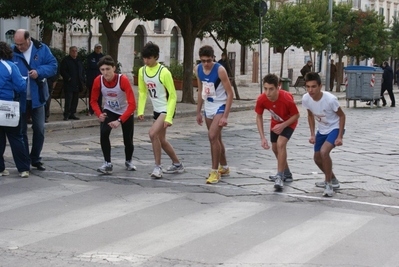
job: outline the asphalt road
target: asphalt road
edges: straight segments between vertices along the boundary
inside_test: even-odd
[[[46,132],[46,143],[42,156],[48,170],[42,172],[33,170],[29,179],[18,178],[8,147],[5,155],[10,177],[0,177],[0,266],[252,266],[399,266],[397,247],[399,240],[399,193],[398,158],[399,108],[369,108],[361,104],[356,108],[346,108],[342,100],[343,109],[347,116],[347,124],[343,147],[335,148],[332,154],[334,170],[342,185],[332,198],[322,197],[322,189],[313,185],[324,178],[313,162],[312,145],[308,143],[309,133],[305,111],[300,106],[301,114],[299,125],[288,145],[288,160],[295,179],[292,183],[286,184],[282,192],[276,192],[267,177],[276,172],[276,161],[272,152],[261,148],[255,122],[255,113],[251,110],[231,113],[228,126],[223,133],[231,175],[216,185],[206,185],[205,180],[210,168],[210,152],[206,129],[197,125],[194,117],[176,116],[174,125],[168,131],[168,138],[185,164],[186,172],[178,175],[165,174],[163,179],[153,180],[149,175],[153,168],[153,157],[147,133],[152,121],[136,122],[134,140],[135,144],[134,161],[139,170],[132,172],[124,170],[124,153],[121,132],[118,128],[112,134],[114,174],[107,176],[98,174],[96,170],[102,163],[98,127]],[[171,162],[164,154],[163,165],[168,166]]]

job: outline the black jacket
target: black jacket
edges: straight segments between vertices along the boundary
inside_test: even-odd
[[[82,61],[78,58],[74,59],[70,56],[68,55],[62,60],[61,65],[60,71],[61,75],[63,78],[64,86],[64,90],[67,91],[74,92],[78,92],[83,91],[83,85],[85,81],[85,76],[84,69]]]
[[[382,89],[386,89],[391,90],[393,89],[393,72],[392,68],[388,65],[384,68],[383,76]]]

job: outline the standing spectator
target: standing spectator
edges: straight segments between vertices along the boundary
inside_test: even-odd
[[[71,46],[69,49],[69,55],[62,60],[61,65],[60,72],[63,78],[64,84],[64,93],[65,97],[64,112],[64,121],[69,120],[67,119],[79,120],[79,118],[75,116],[77,109],[79,98],[79,92],[83,91],[84,77],[84,69],[82,61],[78,57],[78,50],[76,46]]]
[[[321,91],[322,87],[320,76],[314,72],[310,72],[305,77],[307,93],[302,98],[302,106],[307,110],[308,118],[308,122],[310,130],[310,135],[309,142],[314,145],[314,160],[316,164],[325,176],[325,181],[315,183],[317,187],[324,187],[323,196],[333,197],[333,188],[339,188],[339,182],[332,170],[332,160],[330,156],[330,153],[335,146],[340,146],[344,143],[342,141],[345,129],[345,115],[340,106],[337,97],[330,93]],[[316,134],[315,127],[317,123],[317,132]]]
[[[306,74],[312,71],[312,61],[308,60],[306,65],[304,65],[302,69],[300,71],[301,74],[304,78]]]
[[[173,162],[165,171],[165,173],[181,173],[185,171],[183,164],[178,158],[171,144],[166,139],[166,132],[168,127],[172,126],[175,112],[177,97],[172,76],[169,70],[157,62],[160,50],[157,44],[150,42],[143,47],[142,55],[145,65],[140,68],[138,81],[139,91],[139,98],[137,115],[139,120],[144,120],[144,113],[147,95],[148,92],[153,108],[153,116],[154,122],[149,131],[149,136],[151,140],[155,163],[155,167],[150,177],[157,178],[162,178],[163,174],[163,170],[161,164],[161,154],[163,149]]]
[[[203,124],[203,118],[201,114],[202,105],[204,102],[204,113],[211,150],[212,167],[208,177],[205,183],[212,184],[219,183],[221,177],[230,173],[226,157],[225,148],[222,139],[222,130],[228,123],[227,119],[229,114],[233,99],[233,94],[230,82],[225,68],[218,63],[214,62],[214,51],[211,46],[205,45],[199,49],[199,55],[201,63],[195,67],[195,70],[198,81],[198,92],[197,115],[196,120],[199,125]]]
[[[4,156],[3,158],[6,146],[6,136],[9,142],[16,167],[22,178],[29,178],[30,162],[29,156],[24,146],[23,136],[21,130],[21,122],[15,127],[0,126],[0,176],[5,176],[9,175],[9,171],[5,169]],[[16,65],[12,62],[13,54],[11,47],[7,43],[0,41],[0,100],[13,101],[14,97],[14,91],[21,93],[26,92],[26,80],[22,77],[20,72]]]
[[[283,189],[283,182],[292,182],[293,178],[287,162],[287,144],[295,129],[298,123],[299,113],[291,93],[279,89],[279,78],[273,74],[268,74],[263,79],[263,84],[264,92],[258,98],[256,103],[255,112],[257,113],[256,122],[261,141],[261,147],[268,149],[270,148],[264,133],[264,123],[263,116],[264,110],[268,110],[271,114],[270,133],[270,141],[272,145],[272,150],[277,160],[277,174],[269,177],[271,180],[275,181],[275,189],[279,190]]]
[[[134,150],[133,139],[134,127],[133,114],[136,108],[136,104],[134,94],[129,79],[124,75],[115,73],[116,65],[111,56],[105,56],[97,63],[102,75],[95,78],[93,85],[92,97],[90,103],[96,115],[101,123],[100,130],[100,139],[101,147],[105,161],[103,165],[96,170],[105,174],[112,174],[113,168],[111,161],[111,145],[109,137],[112,129],[115,129],[121,125],[123,134],[123,140],[125,148],[125,168],[130,171],[135,171],[136,169],[132,162],[132,158]],[[104,111],[98,104],[98,98],[101,91],[105,100]]]
[[[234,76],[231,74],[232,70],[232,66],[230,61],[227,61],[227,58],[226,53],[223,52],[221,56],[221,59],[217,62],[220,64],[226,69],[226,73],[227,72],[229,77],[230,77]]]
[[[389,65],[387,61],[384,61],[382,65],[383,70],[384,70],[382,78],[383,80],[381,87],[381,99],[383,103],[383,107],[387,105],[387,103],[384,96],[384,92],[387,90],[391,101],[391,107],[395,107],[395,97],[393,93],[393,71],[391,67]]]
[[[48,85],[45,79],[57,74],[57,61],[51,52],[48,46],[32,38],[27,30],[23,29],[18,29],[14,35],[14,40],[15,44],[13,49],[13,59],[20,71],[23,77],[27,77],[27,87],[26,94],[20,94],[21,122],[21,129],[24,139],[25,148],[30,157],[32,166],[43,171],[46,169],[42,162],[41,153],[43,147],[45,135],[44,133],[45,123],[45,105],[49,96]],[[33,132],[31,153],[29,154],[29,145],[27,133],[27,112],[31,114]]]
[[[46,102],[45,109],[45,122],[47,123],[49,122],[50,112],[51,98],[52,100],[51,94],[52,96],[52,91],[53,91],[57,83],[59,75],[58,76],[58,71],[57,74],[48,78],[47,80],[49,93],[49,96]]]
[[[99,44],[95,44],[94,49],[92,53],[88,55],[87,60],[87,77],[86,84],[88,92],[89,98],[89,103],[91,98],[91,93],[94,80],[97,76],[101,74],[98,65],[99,60],[104,56],[102,53],[102,45],[98,43]],[[98,104],[101,109],[102,105],[102,96],[100,91],[100,94],[98,98]],[[92,105],[89,105],[89,109],[87,115],[90,116],[94,114],[94,112],[91,106]]]
[[[334,87],[334,81],[336,80],[337,68],[335,64],[334,65],[334,60],[331,60],[330,69],[330,86],[329,91],[332,91]]]

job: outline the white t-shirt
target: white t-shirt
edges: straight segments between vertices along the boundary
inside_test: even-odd
[[[314,101],[307,92],[302,98],[302,106],[306,109],[311,111],[314,115],[319,133],[324,135],[329,133],[335,129],[339,129],[339,117],[336,113],[340,106],[338,100],[336,96],[328,92],[324,91],[322,96],[319,101]]]

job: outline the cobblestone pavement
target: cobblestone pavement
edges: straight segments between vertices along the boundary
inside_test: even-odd
[[[241,98],[246,100],[235,101],[233,111],[229,117],[229,125],[223,130],[223,137],[227,151],[228,161],[232,171],[230,176],[215,186],[206,186],[205,181],[210,165],[209,144],[205,127],[198,126],[195,121],[195,105],[178,103],[178,110],[173,126],[169,128],[167,136],[186,166],[186,173],[179,175],[165,175],[161,182],[165,186],[176,184],[204,186],[208,190],[213,190],[228,194],[249,195],[262,195],[275,197],[273,183],[268,180],[268,175],[276,173],[276,161],[272,152],[261,149],[253,109],[259,89],[254,86],[243,88]],[[335,173],[341,182],[341,188],[336,191],[333,201],[343,201],[347,204],[361,206],[382,208],[388,213],[397,214],[399,202],[399,173],[398,160],[399,149],[398,140],[399,126],[398,109],[389,107],[371,108],[360,102],[357,108],[346,108],[345,93],[334,93],[340,98],[341,105],[347,117],[344,145],[333,150],[332,155]],[[50,172],[59,173],[62,177],[65,173],[72,172],[71,177],[85,180],[100,179],[117,179],[147,184],[153,167],[153,157],[147,133],[152,120],[148,117],[145,122],[136,122],[134,139],[135,145],[134,159],[138,168],[138,172],[126,173],[123,169],[123,149],[120,129],[112,133],[114,173],[111,177],[99,177],[95,171],[102,161],[97,127],[82,129],[74,129],[70,127],[63,131],[48,130],[43,156]],[[319,201],[323,189],[314,187],[314,182],[322,180],[323,176],[315,165],[312,158],[313,154],[312,147],[308,142],[309,134],[306,113],[299,104],[301,116],[299,125],[288,145],[288,162],[294,174],[294,182],[286,185],[282,193],[287,201]],[[97,119],[89,118],[77,122],[86,125],[98,125]],[[163,166],[170,164],[169,159],[163,154]],[[74,122],[59,122],[63,125],[72,126]],[[294,94],[296,100],[300,103],[301,95]],[[33,172],[38,175],[44,175],[44,173]],[[367,202],[364,205],[356,201]],[[146,116],[151,113],[147,109]],[[59,127],[58,122],[52,124]]]

